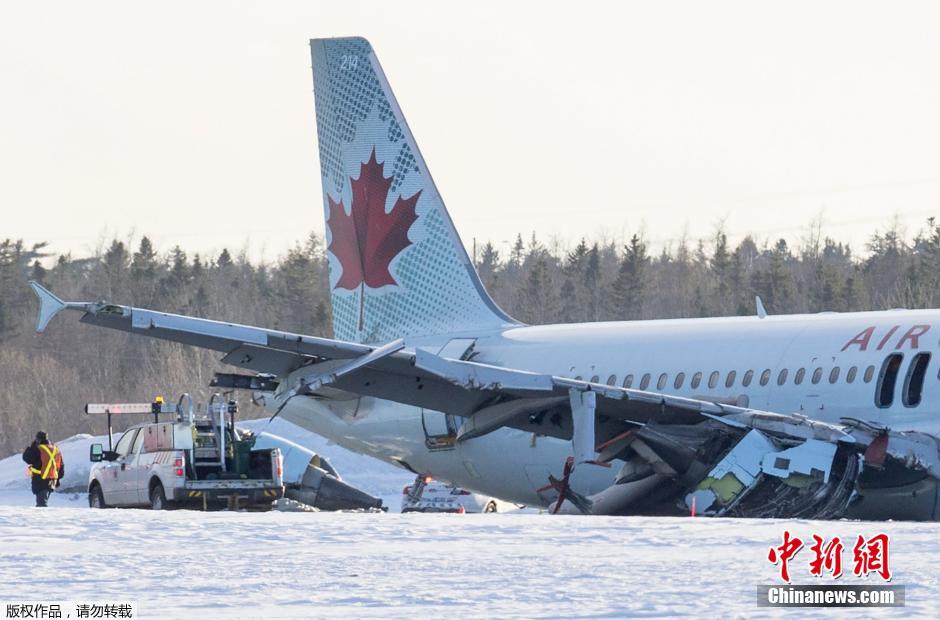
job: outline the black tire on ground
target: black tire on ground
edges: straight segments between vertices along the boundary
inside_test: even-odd
[[[157,482],[151,485],[150,494],[150,505],[152,510],[168,510],[172,508],[171,503],[167,501],[164,489],[160,482]]]
[[[89,507],[102,509],[107,508],[107,506],[104,499],[103,492],[99,484],[96,482],[90,487],[88,497]]]
[[[486,513],[496,513],[497,511],[497,506],[495,502],[494,501],[490,501],[485,507],[483,512]]]

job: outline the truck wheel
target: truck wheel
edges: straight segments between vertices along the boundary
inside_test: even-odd
[[[152,485],[150,492],[150,505],[152,510],[167,510],[171,508],[170,502],[167,501],[164,489],[161,483],[157,482]]]
[[[485,507],[483,512],[486,513],[496,513],[497,511],[497,506],[495,502],[494,501],[490,501]]]
[[[89,506],[92,508],[97,508],[102,509],[107,508],[107,506],[104,499],[103,492],[99,484],[95,483],[90,488],[88,496]]]

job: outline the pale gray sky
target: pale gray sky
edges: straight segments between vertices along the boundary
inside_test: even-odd
[[[897,215],[912,233],[940,206],[940,9],[937,3],[789,2],[579,2],[331,2],[126,2],[4,3],[0,9],[0,236],[51,241],[56,251],[88,252],[105,235],[150,234],[164,251],[177,243],[194,250],[238,248],[250,238],[254,253],[274,258],[310,230],[323,231],[308,38],[359,34],[370,38],[463,238],[502,241],[535,230],[541,238],[622,237],[643,224],[652,241],[709,235],[722,219],[730,232],[798,238],[810,219],[822,213],[826,232],[861,248],[868,234]]]

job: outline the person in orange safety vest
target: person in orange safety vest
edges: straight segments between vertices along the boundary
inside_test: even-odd
[[[23,451],[22,459],[29,465],[28,470],[31,476],[31,489],[36,498],[36,507],[46,507],[49,498],[54,489],[59,486],[61,480],[64,476],[65,470],[61,452],[57,446],[49,441],[46,432],[39,430],[33,443]]]

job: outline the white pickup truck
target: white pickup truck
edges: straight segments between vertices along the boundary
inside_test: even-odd
[[[93,444],[90,449],[91,466],[88,489],[90,507],[116,507],[149,506],[154,509],[166,509],[187,504],[203,508],[222,504],[230,508],[267,508],[284,495],[283,466],[280,450],[276,448],[253,450],[254,439],[242,436],[237,429],[224,423],[224,413],[216,419],[158,422],[136,425],[124,432],[112,451],[104,450],[102,444]]]

